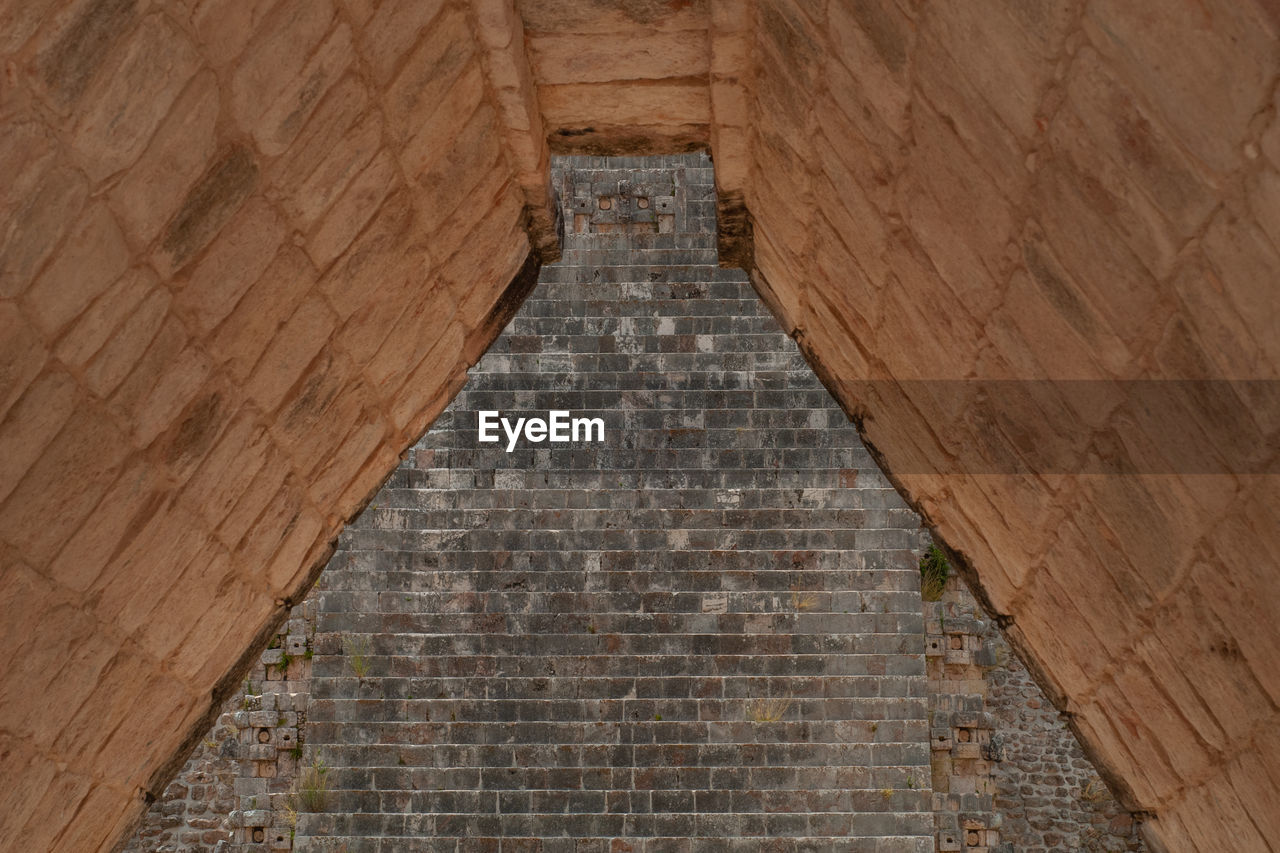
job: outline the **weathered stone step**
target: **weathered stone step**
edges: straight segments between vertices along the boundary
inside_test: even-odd
[[[489,488],[450,489],[461,500],[441,501],[441,489],[427,487],[427,475],[416,479],[422,486],[413,489],[407,477],[403,487],[383,487],[371,509],[396,508],[429,510],[462,507],[481,509],[508,509],[512,508],[545,509],[591,505],[611,509],[755,509],[759,508],[816,509],[902,509],[907,505],[885,480],[880,489],[869,489],[866,482],[870,478],[855,471],[848,477],[852,481],[863,480],[859,488],[768,489],[724,491],[711,489],[602,489],[588,495],[577,489],[539,489],[514,493],[510,490]]]
[[[711,429],[745,428],[766,429],[817,429],[857,434],[841,410],[832,406],[800,406],[794,398],[789,405],[764,406],[756,392],[746,393],[738,406],[705,407],[675,406],[655,396],[652,401],[664,403],[658,408],[629,407],[619,410],[616,405],[588,405],[589,402],[604,403],[607,395],[597,394],[598,400],[589,400],[585,392],[574,392],[569,399],[578,404],[571,410],[573,417],[599,417],[612,414],[611,425],[629,430],[647,430],[688,428]],[[432,427],[432,434],[459,431],[474,433],[478,418],[474,410],[485,408],[491,403],[509,406],[515,401],[527,415],[507,410],[503,415],[510,420],[522,416],[532,416],[540,409],[557,408],[563,409],[569,401],[557,397],[556,392],[542,392],[513,401],[509,392],[486,392],[474,391],[461,398],[459,409],[445,412]]]
[[[879,575],[872,571],[828,570],[817,568],[748,568],[707,570],[704,565],[697,568],[618,571],[597,566],[601,559],[593,552],[579,552],[579,558],[562,560],[550,568],[526,559],[527,568],[515,567],[508,552],[440,554],[433,562],[413,565],[389,558],[380,567],[371,560],[353,569],[339,563],[325,588],[329,592],[376,590],[389,596],[435,592],[502,592],[516,590],[539,592],[581,591],[644,594],[668,592],[758,592],[787,598],[778,605],[783,612],[787,604],[796,612],[869,612],[873,596],[857,591],[867,587],[876,592],[891,588],[915,586],[914,571],[901,569],[892,576]]]
[[[656,728],[688,720],[717,725],[736,724],[752,726],[773,726],[773,720],[758,720],[771,698],[699,699],[545,699],[521,697],[488,699],[399,698],[383,700],[381,707],[391,715],[387,719],[402,723],[423,722],[560,722],[572,720],[600,721],[655,728],[653,733],[633,742],[670,742],[666,732],[658,739]],[[889,720],[882,715],[889,706],[881,697],[826,699],[799,699],[778,696],[775,711],[791,722],[840,721],[857,742],[885,743],[914,740],[921,722],[910,719]],[[315,699],[308,710],[311,719],[333,722],[356,721],[368,718],[371,707],[369,700],[355,698]]]
[[[758,366],[730,372],[717,371],[708,364],[698,365],[687,362],[681,365],[665,369],[634,371],[595,372],[589,377],[572,373],[567,370],[553,372],[562,375],[554,387],[570,390],[590,390],[607,389],[618,401],[626,401],[629,391],[659,391],[663,392],[739,390],[746,391],[789,390],[818,390],[822,387],[808,368],[767,368]],[[529,391],[546,391],[550,385],[545,374],[533,372],[494,372],[486,374],[485,386],[489,390],[512,392]],[[485,372],[473,369],[472,376]]]
[[[788,697],[796,700],[885,697],[925,697],[924,686],[914,677],[871,674],[832,676],[817,679],[807,676],[786,675],[778,676],[743,675],[626,677],[614,675],[568,679],[549,679],[543,674],[526,677],[474,673],[462,676],[420,677],[400,676],[373,681],[356,678],[346,665],[339,674],[329,673],[317,679],[312,701],[334,699],[368,701],[408,700],[412,697],[437,700],[460,699],[488,700],[503,698],[525,698],[588,701],[606,699],[665,702],[684,697],[706,697],[710,699],[757,699],[761,697]]]
[[[630,391],[620,396],[615,390],[569,389],[532,389],[515,392],[476,389],[462,392],[432,426],[432,433],[460,427],[474,429],[477,409],[517,406],[526,411],[548,410],[556,408],[569,409],[577,413],[585,410],[622,412],[642,420],[634,423],[647,423],[647,418],[723,417],[740,411],[783,412],[802,411],[809,417],[820,417],[813,412],[841,412],[838,408],[827,404],[827,392],[818,385],[807,389],[773,390],[751,389],[707,390],[651,389]],[[830,422],[833,415],[827,414],[828,423],[834,428],[849,428],[848,420]]]
[[[685,464],[634,470],[603,470],[579,469],[533,470],[522,469],[452,470],[451,475],[422,473],[423,489],[475,489],[484,477],[485,488],[504,490],[573,489],[594,492],[613,489],[625,491],[640,489],[692,489],[729,490],[762,488],[771,489],[838,488],[848,484],[851,472],[871,471],[856,449],[850,448],[848,453],[840,452],[836,461],[842,464],[828,468],[811,468],[797,465],[779,468],[726,467],[709,473],[691,466],[708,461],[697,451],[677,451],[673,461]],[[758,454],[740,451],[742,455],[736,462],[749,461]],[[492,484],[487,483],[491,472],[493,477]]]
[[[571,317],[580,318],[603,317],[679,317],[690,318],[728,316],[751,316],[757,314],[759,307],[758,298],[753,295],[740,298],[694,298],[682,300],[647,300],[639,305],[621,301],[590,298],[589,294],[584,294],[584,298],[569,300],[550,300],[531,297],[520,308],[526,317]]]
[[[791,571],[798,582],[808,570],[874,571],[878,579],[892,579],[900,575],[916,573],[915,552],[908,548],[869,548],[859,552],[828,548],[712,548],[699,551],[670,551],[638,552],[631,548],[581,549],[571,542],[556,552],[513,552],[508,549],[473,549],[465,554],[466,565],[458,564],[463,552],[435,551],[424,552],[411,548],[385,548],[348,554],[333,560],[333,571],[347,571],[352,563],[366,571],[402,570],[432,578],[438,570],[461,566],[480,571],[587,571],[720,571],[725,574],[747,571]]]
[[[571,382],[581,387],[599,387],[594,380],[598,374],[613,375],[621,373],[640,375],[651,373],[669,377],[673,385],[685,384],[681,374],[710,374],[721,378],[732,376],[736,382],[750,384],[751,374],[763,372],[808,372],[802,387],[814,387],[815,380],[802,355],[795,351],[737,351],[729,352],[695,351],[665,352],[580,352],[497,353],[485,358],[470,375],[492,373],[508,377],[516,377],[543,372],[570,374]],[[545,376],[542,382],[530,382],[527,387],[545,387]],[[508,388],[521,388],[518,384]]]
[[[702,334],[706,335],[769,334],[783,336],[776,319],[768,314],[704,317],[657,317],[653,316],[627,317],[538,317],[517,315],[508,327],[507,334],[516,337],[528,337],[565,336],[582,343],[604,336],[624,345],[638,337],[658,337]],[[780,349],[787,347],[786,338],[780,337],[778,343]]]
[[[668,303],[678,306],[691,299],[708,299],[757,300],[756,294],[749,284],[740,281],[692,280],[694,281],[665,279],[650,281],[641,273],[626,279],[596,280],[593,272],[601,267],[585,264],[579,269],[592,273],[586,280],[576,277],[561,281],[543,281],[538,284],[527,299],[554,302],[563,306],[582,301],[614,303],[639,300],[648,303]],[[760,313],[756,300],[756,310],[728,316],[747,316]],[[637,314],[643,317],[645,305]],[[566,315],[574,313],[561,308]]]
[[[594,335],[586,334],[564,334],[563,330],[541,335],[511,335],[500,338],[501,345],[490,349],[490,353],[515,354],[654,354],[678,352],[759,353],[790,355],[796,353],[796,347],[773,332],[739,332],[716,334],[703,328],[695,332],[645,335],[627,334]]]
[[[538,656],[549,654],[580,657],[635,655],[644,656],[706,658],[751,655],[761,658],[832,654],[854,659],[864,655],[924,654],[924,640],[895,634],[838,632],[821,636],[760,631],[729,634],[701,634],[696,624],[689,625],[689,633],[681,632],[678,619],[664,629],[641,634],[599,628],[595,633],[575,625],[582,617],[559,616],[561,629],[532,634],[534,620],[493,620],[489,631],[472,624],[454,634],[443,633],[432,615],[398,612],[396,618],[380,620],[397,628],[397,634],[369,634],[372,649],[366,656],[377,671],[378,659],[407,655],[425,655],[445,660],[453,656],[489,657],[495,660],[525,655]],[[343,636],[331,642],[318,641],[318,647],[330,657],[341,658]],[[329,666],[343,667],[342,660],[321,660]],[[358,633],[358,624],[343,633]],[[323,624],[322,629],[333,631],[336,626]],[[707,660],[690,660],[690,664],[704,664]]]
[[[758,508],[639,508],[625,509],[576,507],[488,509],[483,508],[414,509],[380,506],[370,509],[375,525],[384,529],[438,530],[443,531],[483,528],[492,531],[520,531],[536,529],[571,529],[579,531],[627,528],[638,531],[653,529],[694,531],[728,529],[768,530],[771,526],[791,530],[853,530],[900,529],[912,511],[905,509],[882,509],[852,508],[818,510]]]
[[[880,654],[853,653],[836,656],[818,652],[806,654],[649,654],[624,656],[607,653],[586,653],[575,649],[566,653],[573,660],[565,659],[549,648],[537,649],[533,643],[528,650],[507,654],[471,654],[463,650],[457,655],[408,660],[401,657],[368,656],[369,674],[374,677],[451,677],[471,673],[500,673],[514,676],[535,677],[555,674],[564,677],[649,677],[729,673],[763,676],[818,676],[867,674],[924,675],[923,640],[918,652],[898,650]],[[340,626],[343,634],[358,634],[373,626],[356,616],[352,627]],[[561,665],[548,672],[549,656],[556,656]],[[314,673],[313,678],[326,678],[326,670]],[[330,632],[336,626],[325,626],[322,619],[321,631]],[[323,662],[338,667],[338,660]]]
[[[717,636],[726,646],[758,641],[757,634],[781,637],[798,637],[845,642],[860,635],[869,639],[862,651],[870,650],[886,637],[900,635],[905,627],[900,616],[870,610],[846,612],[818,607],[838,600],[848,604],[853,596],[843,593],[761,593],[774,597],[775,612],[766,614],[743,611],[735,613],[685,613],[674,619],[669,612],[658,613],[611,610],[571,616],[531,613],[423,612],[414,605],[439,602],[426,597],[437,594],[372,592],[349,594],[347,601],[327,599],[327,603],[377,608],[374,612],[412,614],[412,626],[396,619],[398,632],[411,635],[528,634],[544,637],[553,635],[609,637],[607,646],[618,642],[645,643],[637,637],[679,634],[683,639],[670,645],[674,650],[685,646],[705,651]],[[389,654],[399,645],[383,636],[378,653]],[[635,593],[614,593],[630,604]],[[771,643],[760,643],[761,654],[768,654]],[[922,627],[923,619],[916,613],[910,618]],[[325,595],[343,596],[334,590]],[[727,598],[743,595],[735,592]]]
[[[605,616],[634,612],[634,608],[647,607],[651,613],[676,614],[706,614],[706,608],[725,606],[724,597],[730,595],[738,607],[720,614],[727,621],[775,616],[787,603],[784,597],[774,593],[759,594],[755,602],[743,593],[714,593],[702,595],[686,593],[664,594],[673,601],[655,601],[662,594],[620,593],[574,593],[468,592],[442,593],[370,593],[383,596],[368,606],[370,612],[358,615],[336,615],[322,619],[320,627],[324,632],[376,634],[381,623],[409,633],[435,633],[416,619],[425,607],[452,607],[467,613],[493,614],[496,608],[519,609],[525,613],[551,614],[566,624],[580,624],[579,609],[592,604]],[[919,592],[904,589],[898,599],[885,594],[877,597],[876,613],[897,618],[904,629],[918,623],[917,614],[900,606]],[[335,607],[351,601],[365,602],[367,595],[359,592],[335,593],[330,605]],[[922,641],[910,643],[911,653],[924,653]],[[846,603],[855,604],[856,593],[840,593]],[[761,642],[761,654],[768,654],[769,643]],[[564,636],[578,636],[578,631],[564,630]],[[843,611],[830,611],[841,616]],[[757,609],[747,609],[754,603]]]
[[[378,550],[407,547],[428,550],[456,549],[526,551],[560,551],[571,541],[581,550],[660,550],[709,551],[738,548],[757,550],[781,549],[874,550],[909,550],[919,540],[912,532],[898,529],[851,530],[847,529],[761,529],[751,530],[724,528],[692,529],[574,529],[567,527],[558,529],[518,530],[469,529],[461,530],[399,530],[348,528],[341,537],[344,546],[353,550]]]

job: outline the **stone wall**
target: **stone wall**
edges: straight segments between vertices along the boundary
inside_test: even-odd
[[[236,787],[246,770],[239,759],[241,749],[238,728],[233,724],[232,714],[242,706],[243,698],[237,695],[223,710],[216,724],[198,745],[179,773],[164,789],[158,800],[152,804],[132,838],[121,849],[121,853],[209,853],[225,849],[225,843],[235,838],[233,813],[237,808]]]
[[[314,601],[309,599],[293,609],[289,619],[271,639],[235,695],[222,710],[219,719],[157,801],[148,810],[139,828],[120,853],[219,853],[292,849],[301,778],[312,760],[305,747],[316,614]]]
[[[830,649],[839,599],[875,612],[875,597],[857,576],[890,558],[914,593],[918,529],[858,446],[814,431],[816,421],[838,431],[841,417],[794,356],[795,371],[760,370],[791,348],[734,274],[712,269],[706,158],[581,160],[557,174],[570,233],[566,263],[544,269],[537,290],[474,371],[464,391],[356,520],[312,595],[270,644],[237,700],[149,814],[129,851],[181,851],[290,849],[303,804],[298,768],[326,766],[323,814],[301,816],[303,838],[313,848],[426,844],[390,834],[386,798],[424,815],[440,809],[395,789],[398,780],[432,791],[424,748],[461,750],[455,727],[501,726],[496,743],[519,731],[522,767],[538,755],[532,728],[544,703],[562,728],[581,711],[619,705],[634,727],[678,722],[689,703],[729,724],[735,700],[720,659],[692,697],[680,693],[693,657],[663,657],[679,675],[646,679],[649,695],[618,699],[582,696],[591,679],[542,674],[542,689],[488,670],[496,659],[473,645],[495,630],[513,634],[525,659],[580,672],[582,661],[555,652],[566,641],[604,642],[608,677],[623,679],[635,667],[611,604],[660,613],[625,617],[659,619],[669,645],[711,640],[763,643],[759,632],[724,636],[731,603],[769,624],[768,641],[803,642],[802,622],[815,620],[832,668],[852,659]],[[937,851],[1140,850],[1132,821],[1109,794],[1068,730],[959,579],[952,577],[940,602],[924,602],[924,621],[894,622],[924,648],[932,773],[909,776],[906,791],[932,789]],[[602,449],[487,451],[474,441],[475,409],[578,407],[609,418],[611,396],[621,394],[625,434]],[[782,712],[760,728],[830,713],[819,699],[855,681],[845,675],[812,677],[804,696],[737,697],[744,717]],[[909,555],[875,550],[870,537],[895,531],[834,526],[829,535],[855,534],[837,555],[790,541],[838,520],[865,524],[894,517],[913,533]],[[694,791],[694,800],[761,796],[758,779],[720,764],[723,790]],[[568,603],[585,632],[547,626],[534,637],[518,633],[544,609]],[[889,697],[916,693],[900,676],[876,675],[856,695]],[[864,738],[891,730],[886,698],[863,706]],[[665,593],[685,587],[704,604],[694,616],[655,606]],[[850,637],[854,650],[884,640],[885,616],[877,615]],[[635,815],[637,790],[606,791],[611,813]],[[745,547],[747,531],[788,531],[770,550]],[[629,378],[676,375],[694,364],[709,370],[620,391]],[[604,526],[620,538],[609,550],[578,550]],[[626,767],[628,755],[607,754],[609,776],[662,771]],[[785,460],[787,499],[763,487]],[[477,793],[464,788],[434,795],[456,808]],[[643,540],[661,533],[676,553],[657,553]],[[475,669],[471,679],[425,675],[428,670]],[[215,743],[222,786],[206,786]],[[544,798],[586,796],[576,789],[535,791]],[[446,634],[447,611],[473,614]],[[553,539],[536,546],[525,531],[546,528]],[[709,534],[716,551],[699,550],[687,539]],[[529,768],[504,791],[535,785]],[[317,682],[309,683],[312,646],[320,651]],[[427,641],[442,643],[455,657],[427,654]],[[523,816],[483,812],[500,827]],[[635,530],[665,516],[675,529]],[[695,522],[709,518],[734,526],[715,532]],[[576,831],[570,818],[556,817],[553,832]],[[864,833],[866,816],[854,817],[848,832]],[[424,837],[441,828],[418,823],[412,829]],[[418,632],[425,618],[439,629],[429,637]],[[466,770],[436,780],[458,785]],[[501,543],[501,552],[481,546],[485,536]],[[873,573],[877,590],[895,576]],[[325,628],[312,644],[317,611]]]
[[[1143,831],[1168,850],[1268,849],[1280,835],[1273,767],[1280,763],[1279,599],[1265,580],[1279,570],[1271,531],[1280,530],[1274,437],[1277,429],[1277,302],[1268,295],[1280,258],[1277,94],[1280,22],[1271,3],[1211,2],[1186,15],[1158,2],[944,3],[796,3],[761,0],[743,26],[756,62],[744,94],[748,140],[741,163],[719,173],[738,176],[753,243],[753,280],[861,428],[890,476],[926,520],[1110,780],[1127,809],[1149,814]]]
[[[914,554],[922,534],[917,520],[878,474],[851,426],[751,290],[744,273],[716,267],[712,171],[705,154],[660,161],[575,160],[556,178],[575,223],[560,264],[544,268],[540,282],[428,435],[346,533],[321,581],[309,745],[332,767],[330,804],[298,821],[299,850],[595,850],[758,849],[765,838],[779,850],[931,849],[922,641]],[[494,445],[477,442],[477,412],[530,417],[555,409],[604,420],[603,443]]]
[[[276,0],[55,0],[0,4],[0,63],[3,68],[0,225],[0,536],[6,657],[0,708],[0,761],[6,778],[23,778],[0,807],[0,848],[92,850],[112,846],[202,735],[272,632],[310,587],[337,534],[446,403],[491,336],[486,326],[503,292],[529,258],[534,217],[517,172],[538,173],[539,143],[514,151],[506,139],[507,110],[487,80],[493,26],[474,31],[465,4]]]
[[[1269,0],[1211,0],[1177,12],[1157,0],[950,3],[630,0],[570,8],[548,0],[325,0],[11,0],[0,3],[2,254],[0,281],[0,551],[6,648],[0,705],[0,772],[21,780],[0,808],[0,845],[101,849],[122,835],[202,733],[326,558],[333,538],[450,398],[555,245],[545,142],[629,153],[710,145],[716,159],[725,261],[740,263],[863,432],[888,474],[943,541],[1130,809],[1150,814],[1144,830],[1169,846],[1215,850],[1224,835],[1244,850],[1280,836],[1271,766],[1280,763],[1280,601],[1268,594],[1275,571],[1277,314],[1270,283],[1280,260],[1280,123],[1276,122],[1280,19]]]
[[[927,635],[925,651],[929,678],[933,802],[939,851],[970,851],[1000,853],[1047,853],[1051,851],[1145,851],[1133,817],[1118,803],[1083,752],[1071,731],[1017,658],[998,627],[980,607],[959,577],[952,575],[936,601],[924,599]]]

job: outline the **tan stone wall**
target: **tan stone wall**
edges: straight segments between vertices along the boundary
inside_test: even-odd
[[[1277,575],[1278,477],[1246,473],[1274,469],[1275,386],[1241,407],[1204,384],[1157,394],[1164,408],[1143,408],[1133,385],[1024,383],[1011,395],[988,383],[931,380],[1275,379],[1279,358],[1274,275],[1280,267],[1279,126],[1275,121],[1280,17],[1254,3],[1212,2],[1191,9],[1146,2],[912,3],[884,0],[806,5],[760,0],[754,21],[755,67],[748,106],[750,166],[745,198],[753,226],[755,275],[884,459],[886,467],[968,569],[982,598],[1121,790],[1126,807],[1156,816],[1146,826],[1171,849],[1270,849],[1280,829],[1275,808],[1280,747],[1277,721],[1280,598],[1266,578]],[[1207,447],[1229,461],[1213,466],[1187,461]],[[1057,471],[1016,474],[1029,467],[1050,457]],[[1083,476],[1072,471],[1125,469],[1136,474]]]
[[[0,798],[0,848],[88,850],[109,846],[142,809],[146,790],[159,794],[182,751],[208,727],[211,699],[239,686],[237,663],[305,591],[337,532],[448,400],[484,344],[485,319],[528,255],[525,206],[464,3],[286,1],[78,0],[0,4],[3,91],[0,358],[0,528],[5,659],[0,701],[0,775],[14,781]]]
[[[727,255],[750,263],[760,287],[882,454],[886,466],[966,566],[977,591],[1115,781],[1128,807],[1155,815],[1145,824],[1172,848],[1264,849],[1275,825],[1280,638],[1274,539],[1277,477],[1187,474],[1179,458],[1225,441],[1236,470],[1274,466],[1275,395],[1178,399],[1153,411],[1105,384],[1078,401],[1050,383],[995,406],[980,383],[938,386],[935,379],[1277,378],[1275,270],[1280,267],[1280,126],[1275,121],[1280,19],[1269,0],[1214,0],[1183,8],[1148,0],[946,3],[888,0],[572,4],[396,0],[1,0],[0,113],[0,551],[6,656],[0,696],[0,774],[22,780],[0,798],[0,839],[15,849],[99,849],[119,836],[168,774],[328,552],[328,542],[451,395],[509,307],[499,296],[511,281],[530,282],[529,244],[554,255],[544,143],[626,153],[713,145]],[[1141,477],[998,473],[1047,448],[1058,461],[1132,459]],[[1220,423],[1199,415],[1226,402],[1248,416]],[[1169,442],[1169,423],[1185,426],[1185,446]]]

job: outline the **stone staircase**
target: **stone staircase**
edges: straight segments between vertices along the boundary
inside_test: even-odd
[[[321,580],[304,763],[318,769],[322,804],[298,817],[296,849],[312,851],[933,851],[924,637],[916,556],[925,538],[918,520],[886,482],[847,421],[739,272],[716,267],[712,172],[704,155],[645,159],[570,158],[555,170],[569,234],[562,263],[548,269],[509,327],[473,370],[468,385],[348,530]],[[605,420],[603,444],[504,446],[476,441],[477,411],[544,416],[550,408]]]

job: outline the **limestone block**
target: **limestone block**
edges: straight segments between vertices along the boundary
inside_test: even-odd
[[[269,175],[273,186],[281,196],[281,201],[290,218],[300,230],[309,231],[383,146],[383,123],[367,86],[358,77],[348,76],[337,83],[319,105],[311,121],[306,124],[286,153],[271,165]]]
[[[4,176],[10,188],[0,210],[8,222],[5,242],[0,248],[0,296],[13,299],[30,284],[33,276],[78,219],[84,204],[87,188],[85,178],[78,170],[61,166],[47,156],[40,157],[34,153],[48,148],[50,141],[42,127],[33,121],[11,130],[12,145],[0,140],[7,165]]]
[[[133,163],[142,151],[199,65],[199,59],[193,45],[160,14],[146,16],[121,48],[117,63],[104,69],[100,78],[102,85],[91,88],[87,94],[87,108],[80,111],[71,144],[91,181],[95,183]]]
[[[709,61],[705,31],[689,30],[640,35],[622,32],[614,34],[538,33],[528,38],[529,60],[535,77],[541,87],[578,83],[606,83],[617,80],[659,80],[665,78],[698,77],[708,74]]]
[[[159,247],[151,257],[158,270],[167,277],[180,270],[216,236],[250,195],[258,180],[259,166],[254,154],[241,143],[235,142],[221,149],[203,175],[187,192],[174,216],[163,231]]]
[[[24,295],[23,302],[38,327],[49,337],[60,331],[89,306],[90,302],[110,286],[128,265],[128,250],[121,231],[106,205],[100,203],[92,206],[80,217],[70,232],[67,250],[59,253]]]
[[[263,809],[252,809],[240,813],[239,825],[250,828],[263,827],[271,826],[272,816],[271,811]]]
[[[1250,117],[1263,100],[1270,72],[1276,60],[1275,28],[1256,4],[1222,5],[1198,27],[1189,27],[1176,20],[1149,18],[1144,5],[1110,1],[1089,9],[1082,20],[1091,43],[1119,72],[1157,106],[1166,122],[1197,157],[1219,173],[1227,173],[1239,163],[1241,146]]]
[[[246,55],[248,59],[238,65],[231,85],[233,114],[241,127],[252,133],[258,149],[269,156],[279,155],[288,148],[320,100],[320,96],[343,75],[353,56],[351,31],[344,22],[330,28],[335,14],[330,2],[310,3],[287,1],[271,14],[276,26],[262,29]]]
[[[307,250],[317,268],[324,269],[349,246],[351,242],[367,223],[382,203],[401,183],[399,172],[391,155],[385,151],[375,157],[369,165],[354,178],[344,192],[335,201],[330,211],[319,224],[308,243]]]
[[[274,728],[278,719],[278,715],[275,709],[259,710],[249,712],[249,726],[252,728]],[[267,693],[262,696],[273,696],[274,694]]]
[[[64,113],[81,98],[102,69],[114,46],[134,25],[140,10],[132,3],[95,3],[90,0],[81,0],[59,10],[46,25],[37,43],[36,71],[40,77],[37,86],[47,92],[55,107]]]

